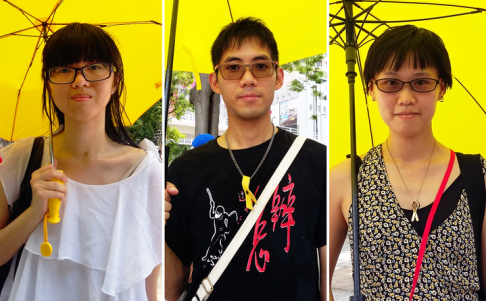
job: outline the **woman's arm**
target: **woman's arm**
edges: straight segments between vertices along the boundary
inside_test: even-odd
[[[145,281],[147,298],[148,301],[157,301],[157,291],[159,274],[161,267],[162,264],[158,264],[153,270],[151,274],[147,277]]]
[[[1,181],[0,182],[0,266],[9,261],[27,240],[30,235],[42,220],[47,210],[47,202],[48,198],[58,198],[64,201],[66,192],[65,186],[50,180],[56,177],[67,183],[67,179],[63,173],[58,171],[51,165],[47,165],[34,172],[32,176],[31,184],[33,197],[31,206],[20,215],[14,221],[10,222],[10,216],[7,199]]]
[[[347,229],[348,229],[346,216],[351,203],[351,163],[349,159],[334,166],[330,171],[329,194],[329,240],[328,244],[329,260],[329,279],[328,283],[329,287],[329,300],[334,301],[331,288],[333,275],[338,259],[340,253],[347,234]]]
[[[485,209],[485,214],[483,220],[481,235],[481,266],[483,278],[483,286],[485,286],[486,288],[486,211]],[[485,176],[485,186],[486,184],[486,174]]]

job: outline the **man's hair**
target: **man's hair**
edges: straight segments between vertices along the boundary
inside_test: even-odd
[[[127,131],[123,125],[122,118],[124,104],[121,103],[122,96],[125,96],[124,71],[121,55],[114,41],[110,35],[99,27],[89,24],[77,23],[73,23],[55,32],[47,41],[43,51],[42,62],[43,62],[42,73],[42,79],[44,84],[43,93],[43,110],[52,126],[56,117],[59,125],[64,125],[64,114],[56,106],[50,94],[49,85],[49,81],[47,73],[49,69],[58,66],[65,66],[77,63],[81,61],[107,63],[115,67],[112,76],[115,76],[116,90],[111,96],[106,108],[105,121],[105,132],[112,141],[123,144],[139,148],[130,137]]]
[[[228,49],[233,48],[239,49],[243,44],[253,40],[259,42],[261,46],[269,48],[272,60],[278,61],[278,50],[276,42],[272,32],[266,26],[262,20],[250,17],[246,18],[240,18],[235,22],[229,24],[223,28],[214,42],[211,48],[211,53],[213,68],[218,65],[224,52]]]
[[[452,81],[451,66],[449,56],[442,39],[436,34],[429,30],[411,25],[405,25],[387,29],[384,33],[377,38],[370,48],[366,59],[364,71],[364,78],[367,85],[379,73],[389,67],[394,71],[398,71],[404,63],[413,62],[414,69],[435,68],[439,76],[448,88],[452,87]]]

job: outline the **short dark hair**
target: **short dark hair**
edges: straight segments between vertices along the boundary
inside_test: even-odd
[[[56,106],[50,94],[49,85],[49,81],[47,77],[47,73],[49,69],[57,66],[64,66],[77,63],[82,61],[110,63],[114,68],[114,75],[116,76],[117,88],[115,92],[111,96],[106,108],[105,121],[105,131],[111,140],[118,143],[138,147],[130,137],[125,127],[123,126],[122,117],[124,105],[126,98],[124,79],[124,70],[121,55],[112,37],[102,29],[94,25],[82,23],[73,23],[55,32],[47,41],[43,51],[43,56],[42,79],[44,84],[43,91],[43,110],[52,126],[55,115],[59,125],[64,125],[64,114]],[[121,101],[123,95],[123,105]]]
[[[364,79],[367,86],[378,73],[383,72],[388,65],[394,71],[398,71],[409,57],[413,62],[413,68],[436,68],[439,76],[448,88],[452,88],[452,81],[451,66],[449,56],[443,41],[438,35],[431,31],[423,28],[419,28],[413,25],[404,25],[387,29],[385,32],[376,39],[369,49],[364,68]]]
[[[266,46],[270,51],[271,59],[278,62],[279,55],[276,41],[272,33],[262,20],[250,17],[246,18],[241,18],[236,21],[225,26],[221,31],[211,47],[211,53],[213,68],[218,65],[224,52],[225,51],[230,48],[240,48],[242,44],[254,39],[260,42],[260,46]]]

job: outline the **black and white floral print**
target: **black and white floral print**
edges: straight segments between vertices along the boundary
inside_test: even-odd
[[[358,177],[359,225],[360,240],[359,244],[360,268],[360,286],[363,294],[370,300],[409,300],[418,254],[422,237],[418,235],[398,204],[387,175],[381,152],[381,144],[367,152],[359,171]],[[479,280],[472,222],[465,190],[463,190],[456,209],[440,226],[430,232],[413,300],[478,300]],[[348,229],[350,244],[353,251],[352,214],[350,207]],[[484,171],[485,162],[482,158]]]

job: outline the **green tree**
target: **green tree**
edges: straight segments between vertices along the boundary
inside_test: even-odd
[[[133,140],[138,144],[145,138],[149,139],[160,148],[162,147],[162,118],[166,118],[162,114],[162,100],[159,100],[138,119],[133,126],[127,128]],[[168,120],[174,118],[179,119],[188,111],[194,110],[188,99],[190,87],[194,80],[192,73],[188,72],[184,72],[174,71],[172,79],[171,94]],[[170,158],[169,163],[176,156],[181,154],[181,150],[185,150],[187,148],[178,148],[178,141],[185,136],[179,132],[177,128],[168,126],[166,136],[166,143],[170,148],[170,154],[174,151],[174,155],[169,154]]]
[[[321,92],[314,88],[316,84],[321,84],[327,81],[327,73],[319,69],[318,63],[324,59],[324,54],[320,54],[313,56],[295,61],[282,65],[281,68],[286,71],[291,72],[296,71],[300,74],[305,76],[303,80],[296,79],[292,81],[290,85],[289,90],[294,91],[299,93],[312,86],[312,95],[320,99],[327,100],[327,97]],[[317,115],[312,115],[311,118],[313,120],[317,120]]]
[[[190,145],[178,145],[171,147],[169,154],[169,160],[167,161],[171,162],[176,158],[178,157],[190,149]]]
[[[173,118],[179,119],[187,112],[194,112],[194,109],[192,105],[189,101],[189,92],[194,80],[193,73],[190,72],[174,71],[172,75],[171,89],[170,93],[168,118],[167,123]],[[179,132],[177,128],[167,125],[166,139],[165,143],[169,148],[169,163],[178,156],[183,153],[183,150],[188,150],[184,147],[179,147],[178,141],[186,136]]]
[[[145,138],[149,139],[156,145],[160,148],[162,139],[162,117],[161,119],[162,111],[162,102],[163,101],[159,100],[149,109],[135,122],[133,126],[127,128],[133,140],[138,144]]]

